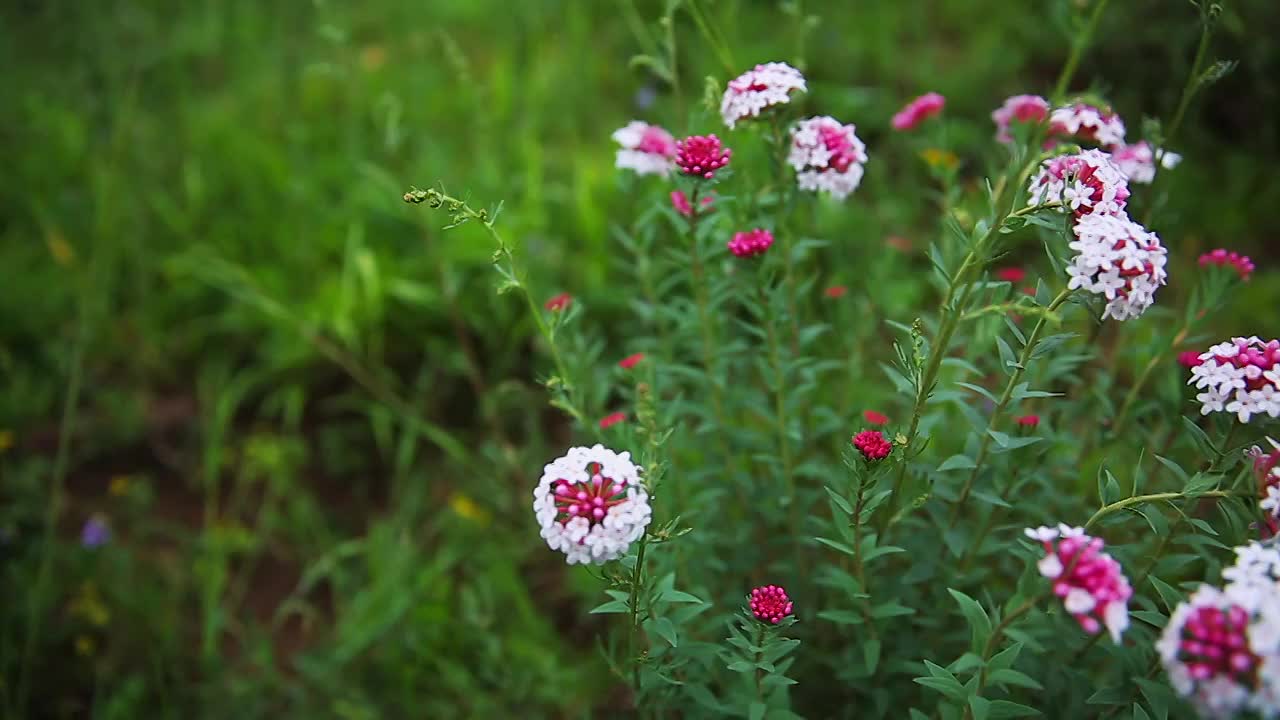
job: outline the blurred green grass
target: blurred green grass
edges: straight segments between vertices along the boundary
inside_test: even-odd
[[[400,710],[415,715],[580,714],[601,698],[575,695],[564,671],[595,653],[569,577],[528,540],[527,472],[566,439],[564,423],[542,407],[528,322],[512,298],[493,295],[487,242],[469,229],[441,233],[434,218],[399,203],[405,185],[439,183],[486,206],[503,201],[501,224],[532,262],[536,291],[589,297],[605,328],[628,307],[610,287],[619,270],[609,228],[631,221],[633,188],[613,171],[611,131],[636,116],[682,131],[718,128],[714,114],[691,106],[692,126],[658,80],[630,64],[646,32],[613,2],[291,2],[118,0],[97,5],[25,0],[0,9],[0,144],[8,161],[0,201],[0,319],[0,423],[15,439],[4,459],[9,509],[3,520],[19,530],[6,582],[20,581],[35,551],[68,377],[81,349],[84,386],[70,458],[68,528],[92,511],[110,512],[127,553],[102,566],[59,559],[52,605],[60,608],[92,579],[115,614],[105,629],[44,621],[40,667],[73,662],[72,681],[39,683],[42,712],[61,716],[88,707],[123,717],[153,701],[168,714],[218,695],[250,715],[303,707],[354,719]],[[730,43],[734,69],[777,58],[798,63],[811,79],[811,109],[856,122],[872,153],[866,191],[844,210],[817,218],[826,237],[843,240],[831,279],[850,283],[891,233],[928,243],[934,197],[900,192],[912,158],[883,153],[890,115],[906,100],[929,89],[945,93],[954,126],[949,141],[972,174],[992,131],[988,114],[1007,95],[1045,87],[1066,52],[1052,15],[1033,3],[910,0],[892,3],[721,2],[703,3]],[[1274,3],[1231,2],[1212,53],[1242,64],[1196,103],[1179,147],[1187,159],[1167,187],[1176,204],[1159,230],[1173,250],[1191,253],[1221,245],[1258,253],[1262,269],[1230,325],[1259,333],[1250,304],[1271,302],[1280,185],[1270,181],[1280,150]],[[1181,2],[1116,2],[1078,78],[1106,92],[1138,137],[1143,115],[1168,116],[1197,37],[1193,10]],[[691,96],[729,72],[686,19],[678,24],[680,80]],[[925,284],[904,282],[891,316],[902,317],[922,301]],[[111,476],[137,477],[138,497],[123,501],[105,490]],[[2,660],[9,678],[17,662],[12,629],[31,619],[14,610]],[[636,16],[651,24],[661,3],[636,3]],[[99,636],[96,654],[76,655],[76,641]]]

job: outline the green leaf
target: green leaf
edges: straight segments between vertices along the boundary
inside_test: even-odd
[[[973,695],[969,697],[969,707],[972,712],[973,720],[988,720],[990,716],[991,705],[991,701],[977,695]]]
[[[913,678],[913,682],[937,691],[954,700],[961,701],[968,695],[965,689],[955,678],[923,677]]]
[[[1133,707],[1132,716],[1133,720],[1151,720],[1148,714],[1138,703],[1134,703]]]
[[[853,611],[841,610],[826,610],[818,613],[817,616],[821,619],[827,620],[834,623],[844,625],[859,625],[863,623],[864,619],[862,615]]]
[[[948,592],[955,600],[970,626],[971,634],[971,648],[976,652],[981,650],[990,636],[992,629],[991,620],[984,608],[976,601],[965,593],[948,587]]]
[[[1016,660],[1023,646],[1021,642],[1016,642],[1008,648],[998,653],[989,660],[987,664],[989,670],[999,670],[1008,668],[1012,666]]]
[[[1184,495],[1191,497],[1195,497],[1217,488],[1222,479],[1222,475],[1212,474],[1207,474],[1198,472],[1188,480],[1182,491]]]
[[[878,619],[915,614],[915,610],[892,601],[890,601],[876,607],[869,611],[872,617]]]
[[[938,472],[946,472],[954,470],[967,470],[977,468],[976,462],[971,458],[966,455],[958,454],[949,458],[940,465],[937,469]]]
[[[753,701],[749,707],[748,714],[748,720],[763,720],[767,711],[767,707],[765,703],[757,701]]]
[[[670,603],[685,603],[704,604],[704,601],[694,595],[681,591],[672,589],[668,589],[661,593],[659,600]]]
[[[863,559],[864,563],[868,563],[875,559],[884,555],[905,552],[904,548],[896,546],[886,545],[863,550]],[[871,537],[866,540],[870,541]]]
[[[674,648],[678,646],[678,637],[676,628],[669,618],[659,617],[652,621],[654,631]]]
[[[881,642],[874,638],[867,641],[862,644],[863,657],[867,670],[868,675],[874,675],[879,662],[881,650]]]
[[[728,665],[726,668],[733,672],[742,673],[753,671],[756,665],[752,662],[744,660],[738,660]]]
[[[1161,597],[1167,610],[1172,611],[1184,598],[1183,594],[1154,575],[1152,575],[1148,578]]]
[[[965,382],[955,382],[956,385],[972,390],[978,393],[992,402],[998,404],[999,401],[997,397],[985,388],[978,385]]]
[[[848,501],[828,486],[823,486],[832,502],[836,504],[845,514],[851,516],[854,511],[853,507],[848,502]]]
[[[1127,688],[1123,686],[1102,688],[1093,693],[1086,701],[1087,704],[1096,705],[1120,705],[1128,702],[1129,696],[1129,692]]]
[[[1040,690],[1044,687],[1037,681],[1024,673],[1011,669],[1002,669],[990,673],[988,677],[989,682],[1002,685],[1011,685],[1036,690]]]
[[[814,539],[821,543],[830,547],[842,553],[852,556],[856,555],[854,548],[840,542],[826,538],[820,537],[815,537]]]
[[[625,613],[629,611],[628,602],[621,600],[616,600],[604,603],[590,610],[588,614],[598,614]]]
[[[1183,416],[1182,418],[1184,427],[1190,435],[1198,450],[1200,455],[1204,457],[1216,457],[1218,453],[1216,449],[1204,431],[1194,422],[1190,418]]]
[[[992,720],[1001,720],[1007,718],[1031,717],[1041,715],[1040,711],[1030,707],[1009,701],[1003,700],[996,700],[991,703],[989,718]]]

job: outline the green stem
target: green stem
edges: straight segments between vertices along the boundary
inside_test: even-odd
[[[1072,290],[1063,290],[1051,303],[1035,325],[1024,346],[1017,367],[1013,369],[1000,398],[989,420],[987,431],[982,435],[975,465],[965,483],[954,507],[950,521],[950,527],[954,527],[987,458],[995,429],[1012,398],[1013,392],[1024,376],[1026,368],[1039,342],[1041,334],[1047,325],[1056,310],[1072,296]]]
[[[1172,340],[1166,344],[1162,343],[1161,348],[1146,364],[1127,394],[1112,426],[1112,433],[1117,436],[1124,429],[1141,390],[1155,369],[1170,350],[1177,346],[1186,336],[1190,329],[1190,325],[1185,325],[1172,336]]]
[[[639,701],[641,690],[640,668],[641,664],[638,655],[638,638],[640,630],[640,623],[639,606],[641,590],[643,586],[643,571],[648,535],[641,538],[632,577],[630,601],[631,619],[629,631],[629,658],[632,663],[632,675],[633,699],[637,708],[641,705]]]
[[[1084,526],[1086,531],[1093,527],[1096,523],[1106,516],[1133,506],[1151,502],[1157,502],[1191,497],[1200,498],[1224,498],[1236,496],[1252,496],[1252,492],[1212,490],[1189,495],[1181,491],[1150,494],[1130,497],[1102,507],[1091,516]]]
[[[983,666],[979,678],[976,693],[979,697],[987,684],[988,676],[986,664],[994,654],[1007,629],[1016,621],[1036,607],[1043,600],[1051,595],[1051,591],[1045,591],[1030,598],[1017,608],[1005,616],[993,630],[984,647],[982,655]],[[971,706],[966,705],[963,717],[968,720],[972,717]]]
[[[770,362],[774,375],[774,406],[785,487],[785,496],[791,504],[791,528],[796,531],[794,535],[798,547],[799,540],[800,504],[795,483],[792,452],[789,434],[789,421],[786,399],[786,379],[781,357],[780,345],[771,301],[762,283],[759,289],[760,300],[765,318],[765,326]]]
[[[1096,0],[1093,10],[1083,30],[1073,38],[1071,52],[1059,76],[1051,99],[1055,103],[1059,104],[1064,101],[1067,89],[1077,69],[1084,52],[1090,43],[1109,0]]]
[[[865,492],[867,485],[866,479],[860,475],[855,507],[853,534],[854,564],[855,576],[858,581],[861,591],[869,597],[864,598],[861,604],[864,623],[873,639],[877,638],[878,634],[870,609],[871,601],[870,592],[861,551],[861,533],[863,528],[862,517],[865,504]]]

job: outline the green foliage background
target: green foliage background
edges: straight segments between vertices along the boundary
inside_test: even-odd
[[[189,707],[217,707],[212,716],[581,716],[612,701],[616,687],[582,679],[604,621],[585,615],[591,578],[568,570],[538,540],[528,505],[538,468],[571,440],[566,421],[546,407],[529,321],[514,297],[493,294],[489,242],[472,228],[441,233],[438,218],[399,202],[404,186],[437,182],[483,206],[504,201],[500,224],[531,262],[536,293],[568,291],[588,304],[602,329],[630,311],[614,285],[625,273],[609,229],[635,214],[633,185],[614,171],[610,133],[634,117],[666,124],[676,132],[718,130],[716,114],[677,106],[667,87],[629,60],[644,49],[659,3],[529,2],[292,2],[119,0],[103,3],[17,1],[0,8],[0,189],[0,404],[4,595],[3,696],[8,710],[27,696],[37,716],[186,717]],[[1053,3],[982,0],[775,3],[701,2],[729,40],[734,69],[777,58],[803,67],[820,110],[856,123],[872,157],[864,190],[819,222],[845,261],[821,280],[856,285],[862,266],[881,261],[889,234],[914,241],[884,313],[899,320],[934,301],[924,278],[936,197],[900,191],[914,157],[890,147],[889,117],[908,99],[931,89],[947,95],[950,139],[967,176],[980,177],[992,110],[1007,96],[1051,84],[1066,52]],[[1253,253],[1261,271],[1238,297],[1227,331],[1274,336],[1280,162],[1279,13],[1267,0],[1230,3],[1210,56],[1240,61],[1238,69],[1196,101],[1178,147],[1187,159],[1168,179],[1161,236],[1183,258],[1220,245]],[[1169,0],[1114,2],[1077,78],[1108,96],[1138,138],[1143,115],[1169,117],[1198,36],[1193,7]],[[729,73],[686,18],[676,25],[679,81],[689,98]],[[79,525],[94,513],[109,518],[115,539],[99,553],[78,548]],[[59,541],[40,594],[44,518],[55,493]],[[614,357],[626,338],[603,337]]]

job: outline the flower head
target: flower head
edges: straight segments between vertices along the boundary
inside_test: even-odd
[[[1016,417],[1014,422],[1019,426],[1027,428],[1034,428],[1038,427],[1040,420],[1040,416],[1033,414]]]
[[[624,555],[630,544],[642,537],[650,521],[652,513],[646,489],[640,479],[640,468],[633,464],[627,452],[617,453],[598,444],[592,447],[572,447],[564,455],[545,466],[541,479],[533,494],[533,509],[541,528],[541,535],[550,548],[565,553],[568,564],[587,563],[601,564]]]
[[[1078,154],[1057,156],[1044,161],[1039,172],[1030,182],[1028,207],[1032,207],[1057,201],[1062,203],[1062,210],[1069,209],[1078,217],[1088,214],[1121,214],[1130,194],[1124,174],[1112,163],[1108,154],[1098,150],[1086,150]]]
[[[1280,341],[1274,340],[1264,342],[1256,337],[1238,337],[1213,347],[1199,356],[1202,363],[1193,369],[1189,383],[1204,391],[1195,398],[1202,404],[1201,412],[1204,416],[1212,412],[1228,412],[1237,414],[1239,421],[1246,424],[1255,415],[1265,414],[1273,417],[1280,417]]]
[[[675,162],[683,174],[708,179],[714,178],[715,172],[729,163],[732,151],[724,146],[715,134],[704,136],[691,136],[677,142]]]
[[[1254,473],[1257,480],[1261,509],[1266,513],[1264,526],[1261,533],[1264,538],[1275,537],[1280,531],[1280,442],[1267,438],[1273,449],[1271,453],[1266,453],[1260,448],[1255,447],[1252,451]]]
[[[935,92],[930,92],[914,99],[893,116],[891,124],[894,129],[903,131],[912,129],[925,120],[941,113],[945,105],[945,97]]]
[[[1212,266],[1229,267],[1237,273],[1241,280],[1247,281],[1256,268],[1250,258],[1233,251],[1220,248],[1208,253],[1201,255],[1198,263],[1202,267]]]
[[[1037,564],[1041,575],[1051,580],[1054,594],[1062,599],[1064,607],[1088,634],[1096,634],[1104,625],[1117,644],[1129,623],[1127,602],[1132,595],[1132,589],[1118,562],[1103,551],[1103,540],[1084,534],[1083,529],[1060,525],[1056,528],[1043,527],[1025,530],[1026,535],[1042,544],[1046,554]]]
[[[81,531],[81,545],[87,548],[96,548],[106,544],[110,541],[112,533],[109,526],[103,517],[95,514],[86,521]]]
[[[871,425],[882,426],[889,422],[889,418],[885,415],[877,411],[868,409],[863,412],[864,419]]]
[[[612,138],[622,147],[617,151],[616,168],[632,170],[639,175],[655,174],[666,177],[674,167],[674,160],[676,153],[676,145],[673,136],[663,128],[640,121],[634,121],[614,132]]]
[[[1132,145],[1122,145],[1112,148],[1111,153],[1112,162],[1120,169],[1130,183],[1143,184],[1151,184],[1156,172],[1156,167],[1152,149],[1147,142],[1142,141]]]
[[[679,190],[673,190],[670,195],[672,206],[678,213],[686,217],[692,217],[693,209],[686,194]],[[713,202],[712,196],[708,195],[702,197],[700,201],[701,208],[701,212],[705,212],[710,210]]]
[[[732,130],[738,121],[758,116],[760,112],[772,106],[789,103],[792,91],[807,91],[805,79],[799,71],[786,63],[773,62],[759,65],[729,82],[721,103],[721,115],[726,125]]]
[[[634,367],[645,359],[644,353],[635,353],[624,358],[618,362],[618,366],[623,369],[628,370],[633,369]]]
[[[614,425],[625,421],[627,415],[623,412],[614,412],[602,418],[599,422],[599,427],[602,429],[606,429]]]
[[[1068,245],[1076,254],[1067,270],[1071,278],[1068,284],[1069,289],[1082,288],[1108,300],[1103,316],[1122,321],[1140,316],[1153,303],[1156,290],[1166,282],[1167,252],[1156,235],[1124,216],[1092,214],[1080,218],[1073,230],[1076,240]]]
[[[544,304],[544,308],[553,312],[558,312],[563,310],[571,304],[572,300],[572,296],[568,293],[560,293],[547,300]]]
[[[842,201],[857,188],[862,178],[867,157],[865,146],[855,133],[855,125],[843,125],[831,117],[821,116],[800,121],[791,129],[792,141],[788,162],[797,172],[797,179],[800,189],[814,192],[823,191]]]
[[[1014,139],[1010,131],[1011,123],[1041,123],[1049,114],[1049,103],[1044,98],[1034,95],[1018,95],[1007,98],[1001,107],[992,112],[992,119],[997,128],[996,139],[1002,143],[1012,143]]]
[[[729,249],[736,257],[751,257],[764,254],[774,242],[773,235],[767,230],[758,228],[750,231],[735,233],[732,239],[726,244]]]
[[[1110,147],[1124,144],[1125,125],[1117,114],[1083,103],[1076,104],[1055,109],[1050,116],[1050,135],[1090,142],[1103,147]]]
[[[999,269],[996,273],[997,279],[1014,284],[1021,283],[1027,276],[1026,270],[1020,267],[1008,267]]]
[[[850,440],[868,462],[873,462],[881,460],[889,456],[892,451],[892,445],[879,430],[862,430]]]
[[[1264,591],[1251,587],[1232,584],[1222,590],[1205,584],[1174,610],[1156,646],[1171,684],[1180,695],[1189,699],[1203,717],[1223,720],[1250,709],[1264,717],[1275,717],[1280,710],[1280,604],[1274,588]]]
[[[836,299],[844,297],[848,291],[848,287],[841,285],[835,285],[824,289],[824,295],[829,298]]]
[[[793,605],[783,587],[772,585],[754,588],[751,592],[749,605],[753,615],[764,623],[777,624],[783,619],[793,613]]]

